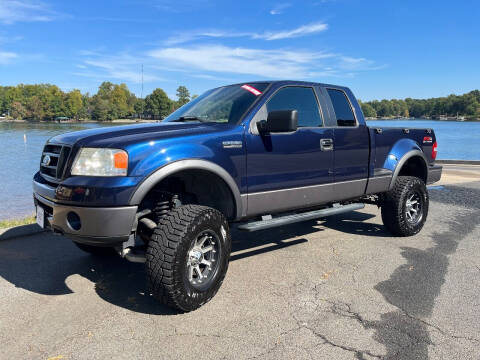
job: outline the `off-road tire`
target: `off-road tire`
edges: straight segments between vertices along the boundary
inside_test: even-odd
[[[104,247],[94,246],[73,242],[77,247],[83,251],[95,256],[102,257],[111,256],[116,254],[114,248],[110,247]]]
[[[151,294],[165,305],[186,312],[194,310],[206,303],[216,294],[222,283],[228,268],[231,246],[231,238],[228,224],[224,216],[218,211],[208,207],[196,205],[185,205],[171,210],[168,214],[161,218],[148,244],[146,256],[147,281]],[[205,231],[213,232],[218,240],[219,253],[218,264],[209,284],[208,288],[202,289],[195,288],[189,281],[187,263],[191,246],[197,241],[197,237]]]
[[[389,232],[396,236],[401,236],[403,237],[415,235],[422,229],[427,218],[429,205],[429,198],[427,189],[424,181],[416,177],[408,176],[399,176],[396,180],[393,188],[385,194],[381,208],[381,212],[383,223]],[[421,205],[421,217],[415,221],[409,221],[406,212],[407,200],[413,194],[417,194]]]

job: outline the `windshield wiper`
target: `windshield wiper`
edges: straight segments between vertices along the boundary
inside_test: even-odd
[[[193,121],[208,122],[208,120],[203,119],[196,116],[190,115],[185,115],[187,116],[182,116],[175,120],[172,120],[178,122],[189,121]]]

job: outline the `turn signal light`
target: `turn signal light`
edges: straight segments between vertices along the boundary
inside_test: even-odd
[[[118,152],[114,154],[114,164],[115,168],[120,169],[127,169],[128,165],[128,156],[126,152]]]

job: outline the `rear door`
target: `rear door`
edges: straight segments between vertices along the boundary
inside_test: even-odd
[[[338,200],[353,198],[364,194],[368,178],[368,172],[370,145],[368,127],[358,121],[358,120],[351,102],[356,99],[350,99],[348,94],[341,88],[332,87],[328,86],[323,88],[323,93],[325,97],[329,114],[329,126],[333,127],[334,139],[334,168],[335,190]]]

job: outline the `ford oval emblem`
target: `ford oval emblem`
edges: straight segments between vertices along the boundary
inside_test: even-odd
[[[49,155],[45,155],[42,161],[42,165],[47,166],[50,164],[51,159]]]

